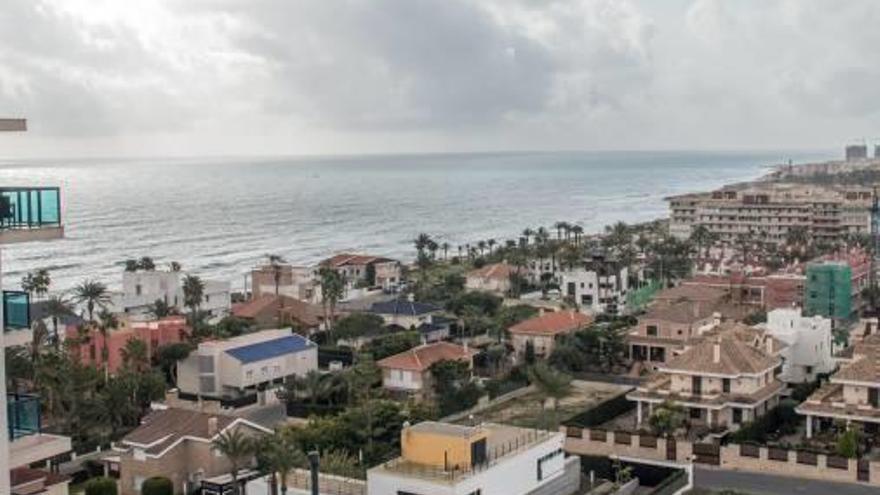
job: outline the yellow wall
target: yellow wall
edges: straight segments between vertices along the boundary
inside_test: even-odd
[[[409,429],[404,429],[401,434],[401,443],[402,457],[409,462],[443,468],[446,461],[450,469],[456,465],[463,468],[471,466],[471,443],[488,437],[488,433],[484,431],[478,431],[473,435],[467,438],[456,436],[451,436],[434,433],[413,431]]]

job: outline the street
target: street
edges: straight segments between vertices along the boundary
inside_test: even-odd
[[[700,488],[719,489],[733,489],[755,495],[875,495],[879,492],[877,487],[856,484],[820,481],[810,479],[794,478],[747,472],[710,469],[695,467],[695,485]]]

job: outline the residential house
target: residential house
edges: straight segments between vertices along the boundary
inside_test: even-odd
[[[300,331],[307,334],[325,327],[325,313],[323,307],[303,301],[284,295],[276,295],[269,293],[232,305],[232,315],[249,323],[258,328],[275,328],[291,326]]]
[[[500,262],[486,265],[481,268],[469,271],[466,275],[466,280],[465,287],[470,290],[490,292],[506,295],[511,290],[511,278],[518,272],[517,268],[505,262]]]
[[[830,373],[835,370],[836,364],[833,358],[833,340],[831,320],[819,316],[807,317],[802,315],[800,308],[788,308],[771,310],[767,315],[767,321],[764,326],[769,334],[786,344],[786,348],[783,353],[784,363],[782,373],[779,378],[786,383],[802,383],[816,380],[819,375]]]
[[[411,426],[406,424],[401,433],[401,456],[367,471],[367,486],[369,494],[493,495],[539,495],[543,494],[568,495],[578,492],[581,478],[579,456],[566,457],[563,447],[564,435],[559,432],[543,431],[496,424],[482,424],[478,426],[466,426],[435,422],[424,422]]]
[[[265,265],[254,268],[250,273],[251,289],[251,298],[257,299],[264,295],[274,295],[276,291],[276,269],[278,276],[277,288],[278,294],[313,303],[320,303],[320,289],[314,268],[303,266],[295,266],[288,264],[281,264],[276,266],[270,265]]]
[[[30,296],[25,292],[3,289],[0,325],[0,494],[12,493],[13,483],[22,481],[10,470],[44,462],[51,472],[57,469],[57,458],[71,451],[71,438],[47,433],[42,428],[41,398],[35,394],[7,393],[7,384],[5,360],[6,348],[29,343],[19,337],[31,334]],[[64,226],[62,222],[60,189],[56,187],[0,187],[0,246],[23,242],[56,240],[64,237]],[[0,131],[26,131],[26,121],[22,119],[0,119]],[[66,493],[66,485],[58,488],[54,482],[50,488],[57,492]]]
[[[652,414],[655,406],[667,401],[687,409],[690,423],[715,428],[735,428],[742,423],[756,419],[778,403],[784,384],[775,376],[782,363],[781,354],[784,344],[761,331],[743,326],[734,326],[707,337],[659,366],[655,374],[626,397],[637,404],[637,423],[640,424]]]
[[[386,325],[391,325],[406,329],[415,329],[423,324],[432,322],[432,317],[438,315],[443,311],[441,307],[428,303],[415,302],[411,295],[407,298],[398,298],[393,300],[373,303],[368,311],[382,317]]]
[[[265,330],[223,340],[203,341],[188,357],[178,363],[178,385],[180,398],[194,400],[200,398],[219,400],[224,404],[235,406],[251,404],[255,402],[265,403],[274,400],[274,388],[281,386],[285,379],[292,376],[302,376],[318,368],[317,345],[304,337],[293,333],[289,329]]]
[[[117,451],[109,461],[118,463],[120,476],[118,486],[121,495],[140,495],[142,482],[154,476],[164,476],[172,481],[175,493],[192,493],[200,487],[203,480],[230,472],[232,467],[227,458],[213,449],[212,443],[219,435],[232,430],[241,430],[245,435],[254,436],[271,433],[269,429],[242,418],[185,409],[167,408],[152,411],[142,421],[141,425],[132,431],[116,444]]]
[[[100,332],[96,330],[89,331],[87,342],[77,344],[70,346],[70,350],[79,357],[80,361],[87,364],[92,364],[100,368],[104,365],[103,351],[106,338],[107,356],[107,363],[110,373],[114,373],[124,365],[124,350],[130,340],[138,340],[144,343],[146,348],[146,356],[148,360],[153,358],[161,346],[188,341],[191,331],[184,316],[175,315],[151,321],[135,320],[125,317],[121,318],[119,327],[106,333],[106,337]]]
[[[523,321],[511,326],[508,330],[515,353],[520,359],[525,355],[527,347],[531,345],[536,357],[548,357],[553,351],[556,341],[560,336],[570,334],[589,325],[593,320],[592,316],[572,310],[565,310],[556,312],[543,312],[537,316]]]
[[[387,258],[368,255],[341,253],[322,261],[318,266],[330,268],[343,275],[350,289],[364,285],[371,287],[380,287],[386,290],[396,289],[402,283],[402,268],[399,261]]]
[[[829,382],[825,383],[796,408],[797,412],[806,417],[806,433],[808,438],[812,437],[815,428],[826,428],[836,421],[861,424],[866,432],[872,434],[880,432],[880,334],[874,333],[867,336],[861,341],[852,346],[850,358],[845,360],[838,371],[831,376]]]
[[[626,300],[629,287],[629,274],[628,267],[612,258],[608,258],[603,255],[594,253],[591,258],[582,262],[577,266],[571,267],[561,272],[560,286],[563,294],[583,310],[587,310],[595,314],[617,314],[626,312]]]
[[[464,362],[472,367],[475,351],[467,347],[447,342],[438,342],[429,344],[424,344],[380,360],[376,364],[382,369],[383,381],[383,387],[390,391],[420,398],[430,397],[431,392],[430,368],[433,364],[443,361],[452,360]]]
[[[123,271],[123,290],[121,294],[115,294],[111,307],[114,312],[138,315],[148,313],[156,301],[160,300],[182,312],[187,311],[183,290],[184,272],[169,270],[136,270],[138,271]],[[212,320],[217,320],[229,314],[231,305],[231,287],[229,281],[203,280],[204,287],[200,310],[206,312]]]

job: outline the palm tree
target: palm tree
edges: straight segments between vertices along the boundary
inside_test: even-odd
[[[175,313],[175,308],[167,303],[163,298],[160,298],[155,300],[153,304],[148,307],[148,312],[158,319],[164,318]]]
[[[91,280],[86,280],[73,288],[73,299],[78,303],[85,304],[90,323],[95,323],[94,316],[94,311],[97,307],[103,309],[110,303],[111,299],[109,292],[105,284],[99,281]]]
[[[332,332],[332,327],[336,304],[344,297],[345,289],[345,282],[343,276],[335,270],[326,267],[319,270],[322,301],[322,306],[324,307],[325,317],[327,324],[327,330]]]
[[[118,328],[119,322],[115,315],[106,309],[102,309],[98,316],[99,319],[98,330],[102,336],[102,351],[101,349],[102,366],[104,370],[105,380],[109,380],[109,335],[112,330]]]
[[[195,331],[197,324],[197,318],[201,303],[203,299],[205,286],[203,281],[197,275],[185,275],[182,288],[184,297],[184,305],[190,309],[191,321],[191,325]]]
[[[227,458],[231,466],[231,474],[233,485],[233,494],[244,493],[238,481],[239,470],[249,463],[255,452],[255,446],[252,438],[244,434],[240,428],[228,430],[219,434],[212,442],[212,447],[219,453]]]
[[[700,224],[693,229],[690,238],[691,242],[697,247],[698,254],[705,250],[705,256],[708,257],[708,251],[714,241],[714,237],[711,231],[704,225]]]
[[[59,320],[62,318],[73,314],[73,308],[69,301],[68,301],[61,296],[51,296],[46,302],[45,309],[47,316],[51,318],[53,333],[53,344],[56,349],[60,349],[60,337],[58,329]]]
[[[480,256],[482,256],[487,245],[486,241],[484,240],[479,240],[477,244],[480,254]]]
[[[486,245],[488,246],[489,252],[491,254],[493,250],[493,249],[497,242],[495,239],[491,238],[486,241]]]
[[[267,260],[268,258],[269,265],[272,270],[275,287],[275,295],[278,296],[279,292],[280,279],[282,274],[281,272],[282,264],[286,263],[286,261],[282,256],[275,254],[266,254]]]
[[[124,367],[137,373],[143,373],[150,369],[150,362],[146,343],[142,340],[130,337],[121,351],[122,362]]]
[[[139,269],[139,265],[138,260],[134,259],[127,259],[124,263],[125,268],[123,269],[127,272],[135,272]]]
[[[156,267],[155,263],[151,257],[145,256],[138,260],[138,267],[146,271],[154,271]]]
[[[312,370],[304,375],[295,377],[294,382],[294,386],[295,390],[305,392],[309,399],[309,401],[313,408],[317,405],[317,402],[329,391],[330,382],[325,375],[316,370]]]
[[[557,221],[553,226],[557,231],[557,240],[561,241],[562,237],[562,231],[569,225],[564,221]]]
[[[530,241],[531,236],[533,236],[535,232],[530,228],[527,228],[522,231],[522,236],[525,240],[525,244],[528,245]]]
[[[307,458],[287,430],[278,430],[272,436],[267,436],[260,442],[257,454],[258,462],[264,470],[271,473],[273,494],[277,493],[279,481],[282,495],[286,495],[288,488],[288,481],[290,473],[296,468],[307,464]]]
[[[450,243],[443,241],[440,246],[443,251],[444,255],[444,261],[448,261],[448,250],[451,248]]]
[[[182,266],[179,262],[175,261],[170,261],[169,266],[170,271],[175,272],[180,272],[182,268]]]
[[[578,225],[571,226],[571,230],[574,235],[575,245],[579,245],[580,237],[581,234],[583,234],[584,230],[582,226]]]
[[[22,279],[21,286],[24,291],[39,298],[46,295],[47,292],[51,283],[51,278],[48,270],[44,268],[40,268],[34,272],[28,272]]]
[[[673,434],[684,422],[684,412],[682,408],[676,404],[667,400],[655,407],[652,414],[649,418],[649,424],[656,435],[666,437]]]
[[[542,397],[552,399],[553,409],[551,430],[557,429],[558,425],[557,413],[559,400],[566,397],[571,393],[572,387],[571,382],[573,377],[552,368],[543,362],[539,362],[529,369],[529,380],[531,384],[535,385]]]

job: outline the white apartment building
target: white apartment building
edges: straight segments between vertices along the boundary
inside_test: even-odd
[[[788,383],[801,383],[815,380],[818,374],[834,372],[836,365],[833,355],[833,340],[831,320],[820,316],[808,317],[802,316],[801,308],[781,308],[768,312],[765,327],[767,332],[787,345],[781,353],[784,360],[783,369],[779,379]]]
[[[156,300],[162,300],[181,311],[186,311],[184,294],[183,289],[184,273],[175,271],[151,270],[123,271],[123,290],[121,294],[116,294],[112,302],[112,307],[115,312],[122,312],[136,315],[146,313]],[[231,307],[231,287],[229,281],[203,280],[204,290],[201,310],[207,312],[211,319],[218,319],[229,315]]]
[[[566,457],[563,449],[564,435],[560,432],[543,431],[496,424],[484,424],[477,426],[465,426],[428,421],[411,426],[405,426],[401,433],[401,457],[373,468],[367,472],[367,491],[371,495],[570,495],[579,489],[580,464],[578,456]]]
[[[3,291],[0,307],[0,494],[10,494],[13,489],[10,469],[15,469],[18,474],[28,470],[28,478],[35,471],[28,469],[30,465],[45,461],[46,467],[50,467],[50,460],[72,450],[71,438],[41,432],[41,406],[39,397],[31,394],[7,393],[5,370],[5,348],[22,342],[20,337],[29,335],[30,317],[30,300],[26,293],[15,291]],[[61,213],[61,197],[59,187],[0,187],[0,246],[13,243],[37,241],[49,241],[64,238],[64,229]],[[37,473],[42,477],[33,484],[28,484],[29,493],[48,493],[52,495],[62,495],[68,492],[68,482],[63,479],[59,480],[51,473]],[[0,132],[24,132],[27,127],[25,119],[0,119]]]
[[[561,285],[562,293],[565,297],[572,298],[581,310],[588,310],[595,314],[605,313],[618,314],[626,311],[626,295],[628,291],[628,267],[620,267],[611,272],[603,272],[579,268],[572,271],[565,271],[561,273]]]
[[[302,376],[318,367],[318,346],[306,338],[292,333],[290,329],[260,331],[228,339],[202,342],[188,357],[178,363],[178,386],[181,398],[235,399],[255,395],[260,401],[272,399],[266,391],[281,385],[286,378],[292,376]]]
[[[702,224],[722,241],[733,242],[741,235],[750,234],[769,242],[783,243],[791,229],[803,228],[811,238],[834,240],[850,234],[862,234],[870,232],[870,218],[869,211],[872,195],[870,188],[858,187],[842,189],[792,184],[767,183],[746,188],[729,187],[710,192],[680,195],[667,198],[670,209],[670,233],[678,238],[687,239],[695,227]]]

